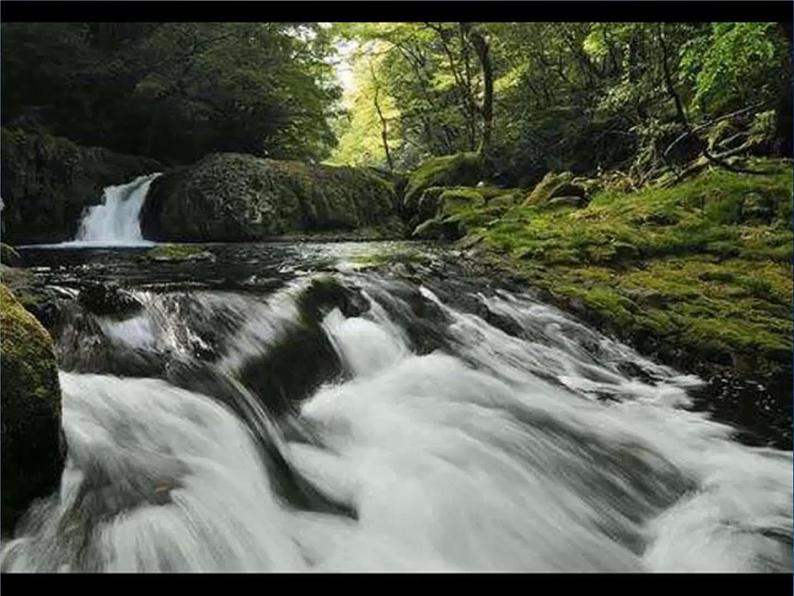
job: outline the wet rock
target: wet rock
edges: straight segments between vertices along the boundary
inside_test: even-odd
[[[359,289],[343,286],[335,280],[329,278],[316,280],[299,298],[299,307],[304,315],[314,322],[318,322],[334,308],[338,308],[347,317],[357,317],[369,310],[370,305]]]
[[[57,489],[64,462],[66,445],[61,426],[61,398],[57,367],[50,336],[35,318],[27,312],[4,285],[0,284],[0,306],[2,375],[0,415],[2,423],[1,443],[2,527],[4,531],[10,531],[33,499],[46,496]]]
[[[238,376],[242,383],[257,395],[270,414],[279,415],[293,410],[295,403],[308,397],[324,383],[338,378],[343,374],[342,365],[338,355],[320,326],[315,324],[306,324],[292,330],[274,345],[267,348],[266,352],[247,361],[238,372]]]
[[[128,182],[138,176],[159,171],[163,168],[156,161],[144,157],[118,154],[105,149],[78,146],[67,139],[38,132],[2,128],[2,195],[5,205],[2,213],[4,240],[18,244],[64,241],[74,237],[84,208],[101,201],[103,187]]]
[[[85,309],[93,314],[101,316],[110,316],[116,318],[125,318],[140,311],[143,306],[137,298],[128,292],[110,284],[92,284],[84,287],[79,293],[78,300]]]
[[[445,219],[433,218],[417,226],[412,235],[415,238],[427,240],[435,240],[451,242],[465,237],[465,228],[460,222],[453,219]]]
[[[185,245],[164,245],[154,248],[146,253],[145,258],[150,261],[161,262],[207,261],[215,261],[216,258],[214,254],[197,246]]]

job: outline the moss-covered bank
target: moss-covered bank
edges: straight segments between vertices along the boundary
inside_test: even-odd
[[[138,176],[158,171],[162,168],[156,161],[142,157],[118,154],[106,149],[81,147],[64,138],[4,127],[0,133],[2,161],[2,196],[4,203],[2,215],[3,241],[15,244],[58,242],[73,238],[77,230],[81,214],[86,206],[101,202],[103,187],[128,182]]]
[[[172,170],[153,182],[141,215],[144,237],[156,240],[185,241],[233,241],[266,239],[294,232],[317,232],[400,226],[396,216],[396,195],[393,183],[367,169],[310,165],[304,163],[268,160],[242,154],[220,153],[209,155],[193,165]]]
[[[1,442],[2,528],[4,532],[11,529],[33,499],[45,496],[57,488],[64,462],[65,446],[61,429],[61,400],[57,367],[50,336],[36,319],[18,302],[5,285],[0,284],[0,357],[2,361],[0,384],[1,405],[0,418],[2,427]]]
[[[548,291],[550,297],[666,360],[687,367],[697,361],[743,373],[759,374],[791,385],[792,321],[792,176],[790,161],[765,161],[756,165],[772,171],[770,175],[760,176],[713,170],[671,188],[650,188],[637,193],[600,191],[586,207],[556,206],[544,203],[523,202],[500,214],[487,204],[472,204],[456,213],[456,219],[466,230],[461,245],[476,248],[481,255],[516,272],[530,285]]]

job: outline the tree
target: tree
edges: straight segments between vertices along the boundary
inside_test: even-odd
[[[32,107],[37,106],[37,117],[44,128],[83,144],[106,146],[117,151],[150,155],[168,163],[190,162],[211,151],[240,151],[275,157],[321,159],[336,142],[330,125],[340,94],[327,58],[334,51],[328,32],[318,25],[270,23],[54,24],[2,24],[3,125],[29,117]]]

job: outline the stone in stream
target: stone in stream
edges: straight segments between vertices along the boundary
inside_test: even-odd
[[[370,309],[369,303],[357,288],[345,287],[330,277],[314,281],[298,298],[298,308],[300,312],[300,322],[265,352],[248,360],[239,371],[239,379],[259,396],[264,406],[272,413],[280,413],[291,408],[293,403],[307,397],[323,383],[342,376],[344,372],[339,356],[321,326],[322,319],[335,308],[347,317],[357,317]]]
[[[1,350],[2,372],[0,415],[2,426],[1,442],[2,528],[4,532],[11,531],[33,499],[44,497],[57,489],[64,463],[66,445],[61,426],[61,397],[57,366],[50,336],[33,315],[26,311],[6,287],[0,283],[0,322],[2,326]]]
[[[85,286],[81,291],[78,299],[85,309],[93,314],[101,316],[112,316],[118,318],[123,318],[138,312],[142,307],[141,302],[130,293],[112,284],[96,283]]]
[[[394,183],[366,168],[336,167],[257,158],[250,155],[231,153],[214,153],[206,156],[195,164],[170,170],[153,182],[141,212],[141,226],[145,238],[161,241],[235,241],[265,239],[296,232],[316,232],[347,231],[367,228],[391,230],[399,235],[400,226],[396,212],[396,197]]]

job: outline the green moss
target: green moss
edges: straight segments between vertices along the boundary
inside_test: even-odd
[[[576,299],[629,335],[669,338],[671,342],[708,360],[728,365],[747,361],[762,369],[790,371],[789,355],[792,348],[792,233],[789,225],[792,197],[791,162],[767,160],[754,165],[774,173],[766,176],[749,176],[715,169],[671,188],[649,188],[639,192],[601,191],[586,208],[548,211],[532,204],[517,205],[495,218],[486,206],[461,211],[460,218],[468,223],[469,235],[462,243],[477,241],[493,254],[502,254],[531,283],[567,299]],[[768,218],[746,218],[748,201],[767,210]]]
[[[485,200],[481,193],[476,189],[466,188],[456,188],[445,190],[439,197],[439,214],[443,216],[447,216],[475,209],[479,209],[485,206]]]
[[[164,244],[156,247],[146,252],[146,258],[151,260],[160,261],[174,261],[193,260],[210,259],[214,256],[205,250],[201,246],[185,244]]]
[[[526,202],[529,205],[539,205],[545,202],[554,195],[554,191],[562,185],[571,183],[574,178],[573,174],[569,172],[549,172],[544,177],[532,190],[528,196]]]
[[[168,172],[153,182],[141,215],[144,236],[157,240],[196,241],[233,241],[269,238],[297,232],[353,231],[357,229],[381,227],[392,231],[396,210],[396,198],[394,184],[369,169],[312,165],[296,162],[261,159],[247,154],[210,154],[192,166]]]
[[[434,186],[453,186],[462,185],[474,186],[482,175],[482,165],[479,156],[475,153],[461,153],[453,155],[436,157],[426,160],[411,173],[408,179],[403,202],[404,210],[409,216],[415,212],[421,192]]]
[[[1,407],[2,431],[0,435],[2,442],[2,521],[4,529],[9,529],[24,511],[32,498],[44,496],[57,486],[63,464],[63,446],[60,432],[61,406],[57,368],[51,339],[39,322],[18,302],[5,285],[0,284],[0,325],[2,329],[0,348],[2,362]]]
[[[19,254],[13,247],[9,245],[4,243],[0,243],[0,261],[3,265],[12,266],[16,266],[21,262],[21,258]]]

